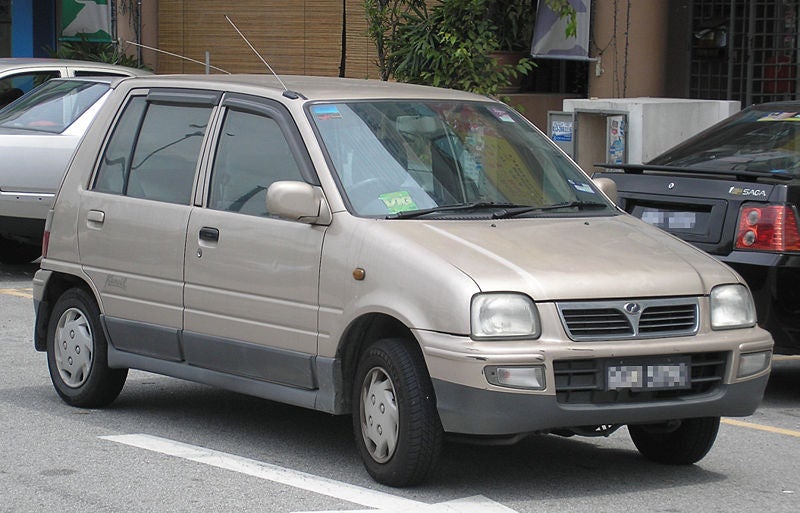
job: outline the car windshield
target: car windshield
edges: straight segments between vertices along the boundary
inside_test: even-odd
[[[60,80],[52,80],[45,83],[0,111],[0,127],[13,128],[56,133],[61,133],[68,127],[109,90],[109,84],[101,82]]]
[[[763,106],[745,110],[701,133],[652,160],[648,164],[681,167],[693,167],[706,170],[735,171],[745,171],[766,174],[800,176],[800,109],[775,111],[763,110]]]
[[[592,215],[607,215],[614,210],[584,174],[523,118],[501,104],[486,102],[399,101],[384,101],[313,104],[310,113],[351,210],[359,216],[395,217],[487,215],[495,217],[510,217],[520,215],[569,215],[590,211]]]

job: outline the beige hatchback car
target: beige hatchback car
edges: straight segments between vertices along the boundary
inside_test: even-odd
[[[498,101],[462,92],[382,82],[305,77],[230,76],[158,76],[120,80],[76,152],[46,223],[44,257],[34,279],[35,348],[45,352],[56,392],[70,405],[95,408],[112,402],[122,390],[128,368],[159,373],[334,414],[352,414],[356,442],[367,471],[379,482],[398,487],[418,483],[432,474],[444,440],[509,443],[531,434],[605,436],[626,424],[637,450],[654,461],[671,464],[695,464],[713,446],[721,416],[747,416],[757,409],[770,373],[772,338],[756,324],[751,294],[737,273],[697,249],[624,213],[614,205],[610,182],[595,183],[522,116]]]

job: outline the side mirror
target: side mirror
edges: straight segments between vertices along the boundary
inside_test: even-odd
[[[604,177],[600,177],[598,178],[594,178],[593,181],[604,194],[616,204],[618,204],[618,196],[617,185],[612,179]]]
[[[328,225],[332,220],[332,215],[328,204],[324,197],[320,188],[304,182],[296,181],[278,181],[271,184],[267,190],[266,197],[266,203],[267,211],[282,218],[309,224]]]

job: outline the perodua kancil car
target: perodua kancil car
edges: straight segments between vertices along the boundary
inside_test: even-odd
[[[368,472],[379,482],[401,487],[423,481],[433,470],[444,438],[512,441],[532,433],[605,435],[626,424],[636,446],[646,457],[663,463],[690,464],[700,460],[713,445],[721,416],[749,416],[758,406],[770,371],[772,338],[757,326],[750,291],[736,272],[696,248],[623,212],[613,204],[611,182],[594,182],[524,118],[500,102],[462,92],[380,82],[303,77],[235,76],[163,76],[120,80],[74,155],[47,222],[43,260],[34,280],[35,348],[46,353],[55,390],[69,405],[99,408],[118,397],[130,367],[186,379],[334,414],[351,414],[358,448]]]

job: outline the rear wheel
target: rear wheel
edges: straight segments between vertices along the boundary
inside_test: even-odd
[[[647,458],[660,463],[675,465],[689,465],[700,461],[708,452],[714,444],[720,424],[720,417],[709,417],[681,420],[677,426],[673,424],[643,425],[629,425],[628,428],[632,439],[639,452]]]
[[[409,341],[402,339],[384,339],[373,344],[361,356],[353,388],[353,420],[356,442],[366,469],[376,481],[391,486],[408,486],[419,483],[426,479],[435,468],[442,447],[442,427],[438,416],[432,384],[423,360],[417,349]]]
[[[93,298],[82,289],[74,288],[63,293],[56,302],[51,313],[47,334],[47,355],[49,372],[55,389],[61,398],[70,405],[87,408],[104,406],[112,402],[121,392],[127,376],[127,369],[110,369],[107,364],[107,343],[100,323],[99,310]]]

